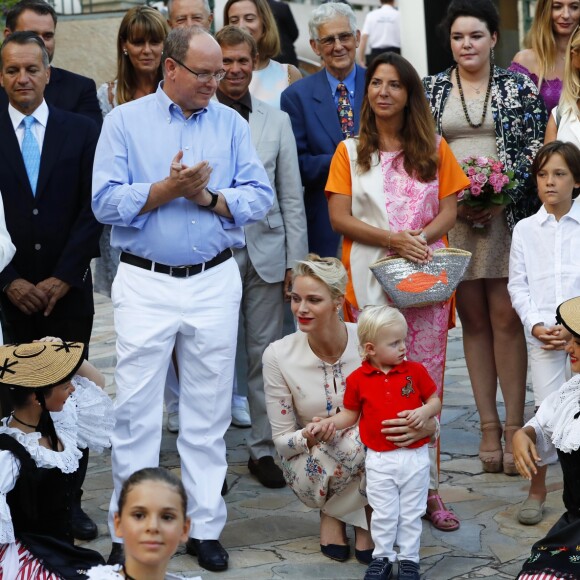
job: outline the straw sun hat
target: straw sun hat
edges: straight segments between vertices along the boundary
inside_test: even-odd
[[[575,297],[577,298],[569,299],[558,306],[556,316],[557,322],[561,324],[571,333],[577,337],[580,337],[580,297]]]
[[[84,344],[79,342],[63,342],[41,342],[5,345],[0,346],[0,386],[35,388],[52,387],[64,383],[72,377],[83,362]]]

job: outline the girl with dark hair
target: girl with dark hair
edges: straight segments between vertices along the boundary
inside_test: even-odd
[[[462,322],[465,357],[480,419],[481,439],[479,454],[484,472],[516,474],[511,445],[513,435],[523,422],[527,362],[526,345],[522,325],[511,303],[507,288],[508,266],[511,231],[517,222],[535,210],[536,196],[530,192],[530,172],[533,159],[542,144],[546,122],[546,111],[535,86],[528,77],[494,66],[493,53],[499,35],[499,17],[492,0],[452,0],[442,27],[448,36],[456,65],[423,81],[439,135],[445,136],[458,161],[474,155],[498,159],[515,174],[518,186],[508,191],[511,201],[508,205],[476,210],[460,203],[457,212],[457,221],[449,236],[450,245],[472,252],[471,262],[457,292],[457,309]],[[498,378],[505,403],[505,430],[501,426],[496,403]],[[502,432],[505,436],[505,452],[501,444]]]
[[[456,195],[470,184],[444,140],[436,136],[432,119],[419,76],[410,63],[396,53],[384,53],[373,60],[366,74],[359,138],[341,142],[333,158],[326,187],[331,222],[334,230],[344,235],[342,258],[349,275],[346,293],[345,318],[355,322],[361,309],[370,304],[388,304],[388,298],[367,267],[382,257],[395,254],[418,263],[429,262],[434,249],[446,247],[446,234],[456,221]],[[437,386],[437,394],[442,399],[447,334],[452,310],[451,302],[420,308],[408,308],[404,312],[409,328],[407,339],[407,355],[409,359],[424,364]],[[457,517],[445,508],[438,494],[438,473],[436,448],[430,448],[431,472],[427,516],[437,528],[448,531],[456,530],[460,526]]]
[[[187,513],[187,496],[181,480],[171,472],[161,467],[142,469],[134,473],[124,482],[119,496],[118,509],[114,516],[115,533],[124,539],[125,563],[112,566],[98,566],[88,571],[88,580],[115,580],[145,578],[152,580],[170,580],[179,578],[166,573],[168,563],[180,543],[187,541],[190,523]]]
[[[86,568],[104,561],[97,552],[75,546],[71,530],[71,505],[81,451],[77,447],[88,447],[97,452],[110,445],[110,434],[113,424],[112,401],[96,383],[104,386],[104,378],[94,367],[82,359],[84,344],[65,342],[48,337],[42,341],[29,344],[1,346],[0,388],[7,391],[14,410],[10,416],[2,420],[0,428],[0,555],[0,577],[7,579],[79,580],[86,577]]]

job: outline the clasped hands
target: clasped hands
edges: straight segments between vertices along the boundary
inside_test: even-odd
[[[6,289],[6,293],[11,302],[20,310],[25,314],[30,315],[44,310],[44,316],[49,316],[58,301],[71,289],[69,284],[55,277],[51,277],[42,281],[35,285],[28,281],[22,278],[15,279]]]
[[[561,325],[556,325],[549,327],[542,324],[536,324],[532,329],[532,335],[544,344],[540,347],[544,350],[564,350],[567,342],[570,338],[570,333]]]
[[[207,161],[202,161],[192,166],[188,166],[182,163],[183,151],[179,151],[172,160],[170,167],[170,171],[167,181],[174,194],[174,198],[183,197],[201,205],[208,205],[211,201],[211,196],[206,192],[206,188],[209,183],[212,169]]]
[[[423,234],[423,229],[417,229],[415,230],[406,230],[396,233],[389,233],[389,247],[393,250],[400,256],[418,264],[425,264],[429,262],[433,259],[433,251],[429,246]]]

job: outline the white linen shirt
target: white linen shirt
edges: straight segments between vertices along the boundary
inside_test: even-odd
[[[542,206],[536,214],[518,222],[513,232],[510,255],[508,288],[512,303],[529,335],[534,325],[541,323],[548,326],[556,324],[556,307],[564,301],[580,295],[580,203],[574,200],[571,210],[558,221]]]

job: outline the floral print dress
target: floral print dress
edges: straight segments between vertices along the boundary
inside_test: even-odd
[[[301,430],[316,416],[325,417],[334,415],[342,408],[347,376],[361,365],[355,324],[347,324],[348,339],[344,354],[333,364],[328,364],[318,358],[310,349],[307,334],[299,331],[271,344],[266,350],[263,357],[263,372],[267,410],[271,425],[274,444],[280,456],[285,479],[298,498],[308,507],[320,509],[325,513],[352,525],[367,528],[366,516],[363,509],[367,502],[365,490],[365,448],[360,440],[358,425],[338,432],[331,442],[318,444],[310,450]]]

